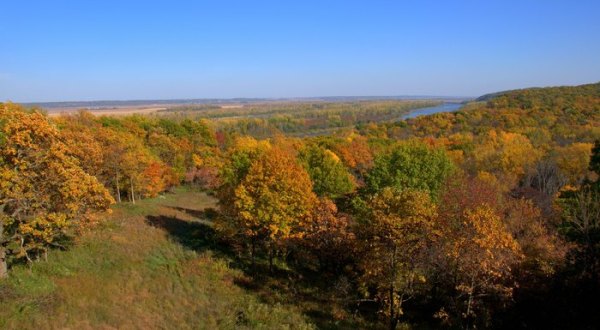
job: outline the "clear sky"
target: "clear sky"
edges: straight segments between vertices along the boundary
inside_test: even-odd
[[[305,1],[110,1],[52,1],[0,0],[0,101],[11,100],[16,102],[39,101],[196,98],[414,95],[475,96],[500,90],[533,86],[566,85],[600,81],[600,0],[441,1],[396,0],[392,1]]]

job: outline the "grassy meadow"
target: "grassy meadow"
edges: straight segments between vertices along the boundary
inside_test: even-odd
[[[259,293],[243,288],[236,283],[251,283],[243,271],[231,267],[232,259],[223,252],[217,251],[211,237],[210,223],[204,219],[204,209],[215,206],[215,200],[203,193],[181,188],[174,193],[132,204],[122,204],[114,207],[111,215],[96,229],[84,234],[66,251],[53,250],[49,255],[48,262],[35,262],[32,267],[22,266],[13,268],[9,279],[0,284],[0,329],[68,328],[73,329],[156,329],[164,328],[224,329],[255,328],[308,329],[313,328],[311,321],[298,307],[280,302],[267,301]]]

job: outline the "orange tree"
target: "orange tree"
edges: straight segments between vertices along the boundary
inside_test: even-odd
[[[439,278],[447,284],[447,296],[452,298],[448,306],[454,313],[454,318],[462,321],[467,328],[471,325],[476,316],[481,320],[486,319],[477,312],[486,312],[486,297],[492,296],[498,299],[511,296],[515,283],[511,280],[513,267],[521,261],[522,257],[521,247],[511,233],[497,210],[487,202],[477,203],[478,196],[462,204],[444,203],[456,197],[447,195],[454,195],[456,191],[450,190],[443,196],[440,205],[440,215],[436,226],[440,236],[433,258],[435,265],[439,267]],[[437,315],[442,318],[450,317],[443,308]],[[473,193],[478,189],[471,189]]]
[[[334,274],[339,274],[347,266],[351,265],[356,257],[357,247],[351,219],[348,215],[338,212],[337,206],[330,200],[322,197],[314,206],[311,212],[311,216],[307,220],[302,226],[303,236],[293,240],[292,247],[297,247],[296,251],[299,256],[303,256],[310,264],[316,261],[319,271],[328,271]]]
[[[25,259],[29,261],[41,254],[45,255],[49,246],[60,246],[60,238],[65,236],[68,230],[82,221],[94,210],[106,210],[113,200],[105,188],[92,176],[84,172],[75,158],[70,153],[65,144],[60,141],[58,131],[43,114],[36,112],[25,112],[20,108],[11,104],[2,104],[0,108],[0,256],[2,265],[0,274],[5,276],[7,254],[14,259]]]

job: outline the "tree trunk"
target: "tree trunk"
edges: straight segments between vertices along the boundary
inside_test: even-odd
[[[474,275],[472,275],[471,281],[471,285],[469,295],[467,306],[467,310],[466,317],[467,317],[466,322],[466,330],[468,330],[470,329],[471,321],[471,309],[473,300],[474,282]]]
[[[116,175],[116,189],[117,195],[116,193],[117,200],[120,204],[121,202],[121,195],[119,185],[119,174],[117,170]]]
[[[392,271],[392,277],[390,283],[389,293],[390,305],[390,311],[389,309],[390,317],[390,329],[392,330],[396,329],[398,319],[395,314],[394,298],[394,294],[395,288],[394,284],[396,276],[396,246],[394,246],[390,264]]]
[[[6,258],[6,252],[4,244],[4,230],[2,221],[0,219],[0,279],[5,278],[8,276],[8,272]]]
[[[133,181],[130,177],[131,196],[131,200],[134,205],[135,203],[135,195],[134,190]]]
[[[270,246],[269,247],[269,272],[272,273],[273,271],[273,267],[274,249],[272,245]]]
[[[4,246],[0,246],[0,279],[5,278],[8,276],[8,272],[6,258],[6,254]]]
[[[252,269],[254,272],[255,268],[255,261],[256,247],[255,240],[253,237],[251,240],[251,261]]]

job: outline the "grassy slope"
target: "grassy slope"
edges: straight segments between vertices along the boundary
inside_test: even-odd
[[[234,282],[244,278],[243,272],[228,267],[229,258],[199,247],[208,246],[203,240],[211,229],[200,218],[203,214],[201,210],[214,205],[214,200],[202,193],[182,190],[165,197],[143,201],[135,205],[116,206],[113,213],[101,227],[85,235],[68,251],[53,251],[47,262],[36,263],[33,267],[15,267],[9,279],[0,285],[0,328],[18,329],[37,328],[207,328],[308,328],[312,327],[297,307],[278,303],[266,304],[255,295],[237,286]]]

